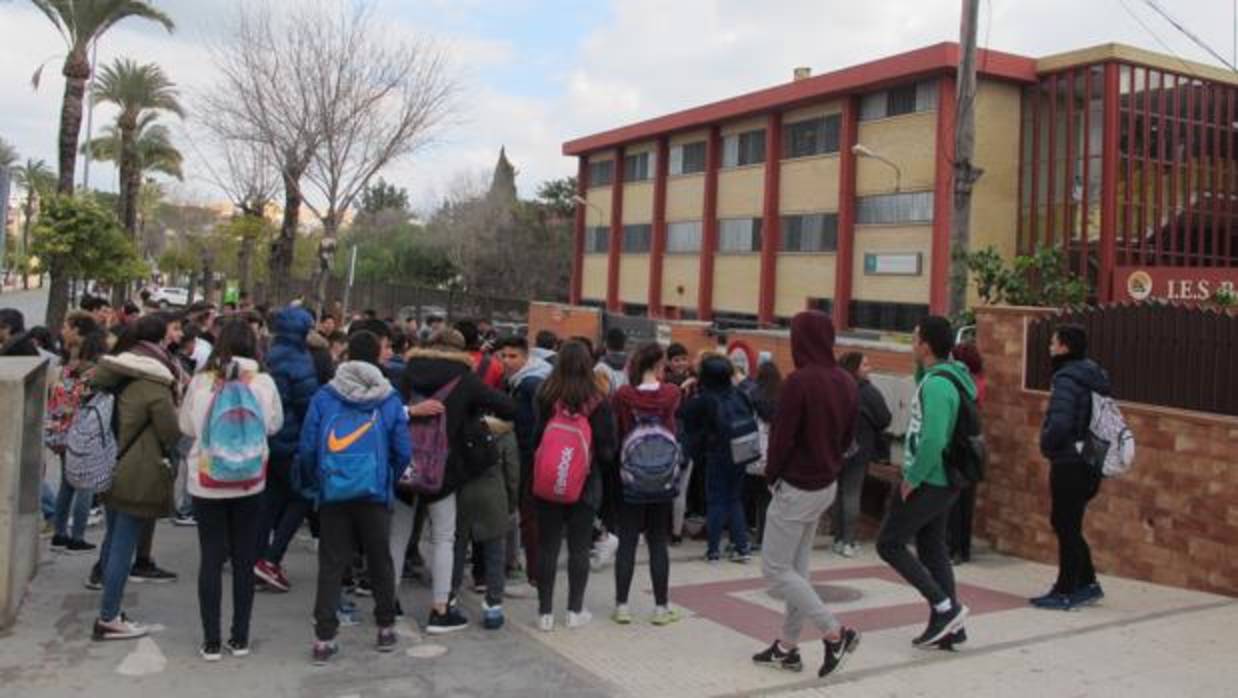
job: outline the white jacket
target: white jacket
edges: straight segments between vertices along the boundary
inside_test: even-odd
[[[179,429],[188,437],[195,440],[189,454],[186,467],[187,489],[192,496],[210,499],[227,499],[253,495],[262,492],[265,487],[265,477],[251,487],[243,489],[208,489],[201,485],[199,475],[201,455],[199,448],[198,438],[203,432],[210,410],[217,376],[212,370],[196,374],[189,385],[179,413]],[[262,372],[256,361],[239,357],[235,359],[241,372],[254,374],[249,386],[263,411],[268,437],[277,432],[283,424],[283,410],[277,387],[269,374]]]

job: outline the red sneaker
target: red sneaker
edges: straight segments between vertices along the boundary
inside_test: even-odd
[[[255,564],[254,571],[255,576],[273,590],[281,592],[287,592],[291,589],[289,583],[280,566],[274,564],[265,560],[260,560]]]

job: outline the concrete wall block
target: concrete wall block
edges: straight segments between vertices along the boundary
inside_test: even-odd
[[[37,570],[39,551],[39,527],[41,519],[39,499],[43,468],[42,430],[46,395],[46,364],[43,358],[0,358],[0,444],[4,445],[0,450],[0,631],[14,622],[27,586]]]

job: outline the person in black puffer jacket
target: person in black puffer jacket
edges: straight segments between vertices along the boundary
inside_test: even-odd
[[[442,489],[437,495],[419,497],[417,506],[427,506],[432,530],[431,572],[433,600],[427,631],[434,635],[465,628],[468,622],[457,608],[448,604],[451,590],[456,522],[457,518],[455,493],[461,486],[484,473],[485,464],[480,465],[466,456],[469,443],[479,437],[485,414],[509,421],[515,419],[515,405],[508,395],[486,387],[474,371],[472,358],[466,350],[463,336],[455,329],[443,329],[431,337],[426,348],[411,351],[398,388],[413,418],[445,413],[450,450]],[[397,501],[393,512],[390,545],[397,575],[399,575],[413,528],[415,513],[414,506]],[[448,383],[458,379],[458,383],[442,401],[430,399]]]
[[[1101,477],[1084,459],[1081,446],[1087,435],[1091,416],[1092,392],[1109,396],[1111,388],[1108,376],[1098,364],[1087,358],[1087,334],[1081,326],[1063,325],[1055,330],[1050,347],[1054,370],[1049,403],[1040,437],[1040,452],[1050,462],[1051,520],[1059,545],[1059,573],[1055,584],[1047,594],[1029,600],[1037,608],[1066,610],[1098,601],[1104,595],[1097,581],[1088,545],[1081,530],[1088,502],[1099,492]]]
[[[320,387],[318,372],[307,344],[307,336],[313,326],[313,318],[306,310],[296,307],[288,307],[277,312],[272,323],[274,339],[266,360],[267,368],[279,392],[284,418],[282,428],[269,439],[270,453],[264,511],[264,522],[260,530],[259,559],[255,567],[255,575],[269,587],[285,593],[291,587],[281,565],[282,559],[293,536],[312,505],[295,490],[291,478],[291,468],[299,446],[301,427],[313,396]]]

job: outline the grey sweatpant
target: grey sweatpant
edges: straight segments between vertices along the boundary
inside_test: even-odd
[[[431,546],[430,566],[433,603],[446,604],[450,597],[454,559],[456,532],[456,494],[452,494],[428,506],[431,526],[430,538]],[[398,500],[394,504],[391,520],[390,548],[397,591],[400,582],[405,554],[414,528],[415,508]],[[427,506],[425,500],[418,498],[416,506]]]
[[[835,633],[842,626],[819,597],[809,578],[809,563],[819,519],[835,499],[836,485],[815,491],[801,490],[785,482],[779,482],[774,488],[766,519],[762,558],[762,571],[769,584],[768,595],[785,602],[786,610],[781,640],[785,646],[797,644],[806,620],[827,636]]]

